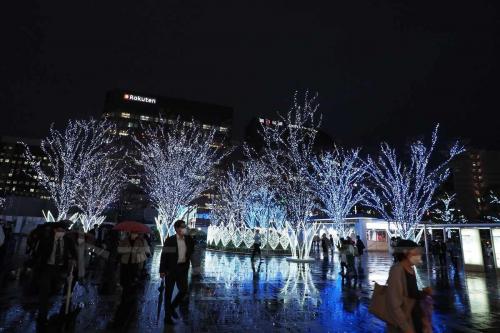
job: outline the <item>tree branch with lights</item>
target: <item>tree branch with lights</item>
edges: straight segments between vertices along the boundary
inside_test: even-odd
[[[81,213],[79,218],[86,233],[95,225],[100,225],[105,219],[104,212],[110,205],[117,201],[127,180],[124,171],[123,161],[109,157],[98,160],[92,169],[82,181],[81,186],[77,194],[76,206],[80,209]]]
[[[415,228],[422,220],[425,213],[433,207],[433,197],[436,190],[445,180],[449,175],[450,171],[448,165],[453,158],[465,150],[457,141],[448,150],[448,156],[434,167],[429,166],[436,146],[438,135],[438,126],[436,126],[432,134],[430,145],[426,145],[420,140],[413,142],[410,146],[410,161],[402,162],[398,157],[395,150],[386,143],[381,143],[381,150],[377,159],[367,158],[367,169],[372,183],[367,188],[369,193],[367,204],[376,210],[385,219],[395,225],[397,235],[405,239],[415,239]]]
[[[162,243],[166,236],[174,233],[173,224],[177,218],[180,218],[190,204],[201,195],[203,191],[209,188],[209,181],[215,166],[227,154],[222,149],[214,144],[215,129],[206,130],[202,129],[201,125],[193,121],[185,122],[178,119],[172,123],[164,126],[150,127],[146,128],[142,136],[135,136],[134,140],[138,149],[138,156],[133,159],[144,169],[144,188],[158,212],[158,216],[155,220],[160,233]]]
[[[283,203],[286,216],[285,225],[289,240],[293,258],[300,260],[308,260],[313,238],[318,229],[319,225],[311,221],[312,212],[317,208],[316,197],[311,179],[311,163],[314,153],[313,149],[316,136],[321,120],[318,111],[319,106],[316,100],[317,96],[310,97],[307,92],[302,102],[298,101],[297,94],[295,94],[292,106],[285,116],[278,114],[280,121],[276,126],[262,126],[262,133],[264,144],[262,159],[275,190],[278,200]]]
[[[24,156],[33,171],[32,175],[47,192],[55,205],[56,210],[55,215],[49,211],[44,214],[47,221],[58,221],[64,219],[70,219],[75,222],[78,214],[68,216],[70,210],[76,206],[78,192],[82,185],[82,180],[89,176],[97,162],[109,155],[113,151],[107,149],[113,140],[114,125],[107,121],[89,119],[91,120],[70,120],[64,130],[56,130],[53,124],[49,130],[49,135],[41,141],[42,158],[38,158],[32,153],[28,146],[24,144],[25,149]]]
[[[345,219],[356,205],[364,202],[367,192],[363,183],[366,177],[366,172],[367,166],[359,157],[360,149],[346,150],[338,148],[332,152],[328,152],[313,158],[312,164],[314,171],[312,183],[314,186],[320,202],[321,202],[321,210],[325,212],[333,221],[337,233],[339,237],[344,237],[348,236],[348,229],[345,223]]]

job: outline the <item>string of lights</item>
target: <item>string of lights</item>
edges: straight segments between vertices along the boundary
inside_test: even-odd
[[[215,130],[203,130],[199,124],[193,121],[186,123],[178,119],[167,126],[149,127],[145,129],[143,136],[133,136],[138,149],[138,156],[133,159],[144,169],[144,189],[159,213],[155,220],[162,240],[167,236],[173,234],[173,222],[182,215],[191,202],[200,196],[204,190],[209,189],[209,182],[216,164],[227,154],[227,150],[223,153],[221,148],[213,146]]]
[[[456,156],[464,151],[463,147],[456,141],[448,151],[448,157],[434,167],[430,166],[431,158],[434,152],[438,137],[438,126],[436,126],[432,134],[431,143],[427,146],[420,140],[413,142],[410,146],[410,158],[409,163],[403,163],[398,157],[395,150],[386,143],[381,143],[381,151],[376,161],[368,156],[367,163],[367,171],[371,178],[372,186],[366,186],[368,193],[366,204],[378,211],[383,218],[395,224],[397,235],[405,239],[415,239],[415,226],[421,222],[424,216],[433,207],[433,197],[436,190],[444,181],[448,177],[450,172],[448,166],[449,162]]]

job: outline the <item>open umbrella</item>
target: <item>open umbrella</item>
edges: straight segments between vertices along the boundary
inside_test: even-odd
[[[164,294],[165,285],[164,287],[164,280],[162,277],[160,287],[158,288],[159,294],[158,302],[157,315],[157,323],[159,320],[162,306]]]
[[[127,232],[136,233],[151,233],[151,232],[150,228],[146,225],[145,224],[133,221],[123,221],[125,222],[121,222],[114,226],[113,230],[123,231]]]

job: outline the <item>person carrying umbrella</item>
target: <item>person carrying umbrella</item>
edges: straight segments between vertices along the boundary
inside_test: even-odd
[[[118,252],[121,256],[120,285],[122,285],[123,291],[123,295],[127,295],[132,290],[136,283],[145,261],[151,254],[149,246],[145,240],[136,232],[129,232],[128,237],[127,237],[121,241],[118,247]]]
[[[46,324],[49,305],[49,296],[52,290],[62,286],[62,282],[68,271],[72,272],[71,267],[75,265],[76,256],[77,257],[74,244],[70,237],[66,236],[66,232],[71,222],[69,221],[51,222],[49,232],[42,238],[39,241],[35,257],[39,284],[39,305],[37,321],[42,325]]]
[[[179,319],[175,309],[188,293],[188,275],[190,259],[194,249],[194,241],[188,234],[186,224],[183,220],[178,220],[174,222],[175,235],[169,237],[165,240],[162,251],[159,271],[161,279],[165,278],[165,323],[169,325],[174,325],[172,318]],[[177,285],[178,293],[172,302],[171,302],[174,286]]]

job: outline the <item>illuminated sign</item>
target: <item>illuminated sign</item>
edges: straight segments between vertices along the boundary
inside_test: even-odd
[[[480,238],[479,229],[475,228],[462,228],[460,232],[461,238],[464,263],[466,270],[484,270],[484,265]]]
[[[124,94],[123,98],[126,100],[132,101],[143,102],[143,103],[156,104],[156,99],[154,98],[145,97],[136,95],[128,94]]]

